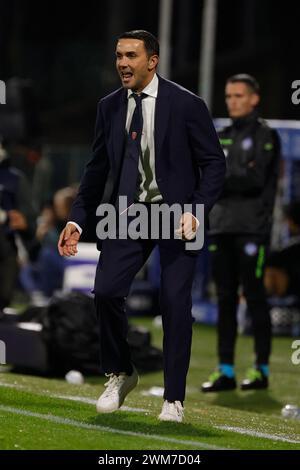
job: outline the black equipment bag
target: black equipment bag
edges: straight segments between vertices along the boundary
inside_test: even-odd
[[[7,342],[7,351],[12,352],[8,355],[7,362],[26,370],[27,363],[33,371],[36,363],[36,370],[53,375],[63,375],[71,369],[80,370],[84,374],[101,374],[99,356],[99,338],[98,327],[93,299],[86,295],[76,292],[71,293],[54,296],[47,307],[29,307],[23,314],[14,316],[14,321],[9,321],[9,315],[1,315],[0,320],[0,338]],[[128,339],[131,349],[133,362],[140,371],[146,371],[161,370],[163,366],[162,352],[151,345],[151,336],[149,331],[143,327],[129,326]],[[31,355],[28,359],[28,345],[26,353],[19,349],[20,335],[28,335],[29,331],[21,331],[18,326],[20,322],[29,324],[33,322],[41,324],[43,328],[38,332],[30,332],[32,348],[34,341],[38,341],[38,351],[44,343],[47,359],[47,366],[43,363],[43,370],[41,370],[41,361]],[[13,339],[18,335],[18,341]],[[30,344],[29,338],[25,344]],[[37,348],[32,349],[36,354]]]

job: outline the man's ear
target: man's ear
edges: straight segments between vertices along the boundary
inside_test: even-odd
[[[251,103],[253,107],[255,107],[259,104],[260,100],[260,96],[256,93],[252,93],[251,98]]]
[[[156,68],[158,64],[159,58],[157,55],[153,55],[149,58],[148,65],[148,70],[151,71]]]

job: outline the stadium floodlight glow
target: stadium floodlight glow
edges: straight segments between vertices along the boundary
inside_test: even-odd
[[[295,105],[299,105],[300,103],[300,80],[294,80],[291,86],[293,90],[295,90],[292,94],[291,99],[293,104]]]
[[[5,363],[6,365],[6,346],[4,342],[5,341],[0,340],[0,364],[4,365]]]
[[[4,81],[0,80],[0,104],[6,104],[6,85]]]

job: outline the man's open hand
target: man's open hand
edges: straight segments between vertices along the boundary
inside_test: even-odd
[[[80,236],[80,235],[77,229],[72,223],[68,223],[61,233],[60,236],[58,243],[58,250],[60,255],[69,257],[70,256],[75,256],[78,251],[77,248],[78,243]]]

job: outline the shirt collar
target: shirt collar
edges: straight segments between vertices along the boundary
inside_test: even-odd
[[[153,78],[149,84],[142,90],[142,92],[149,96],[156,98],[157,98],[158,90],[158,86],[159,82],[158,79],[157,74],[154,74]],[[130,88],[128,91],[128,99],[133,93],[133,92]]]

